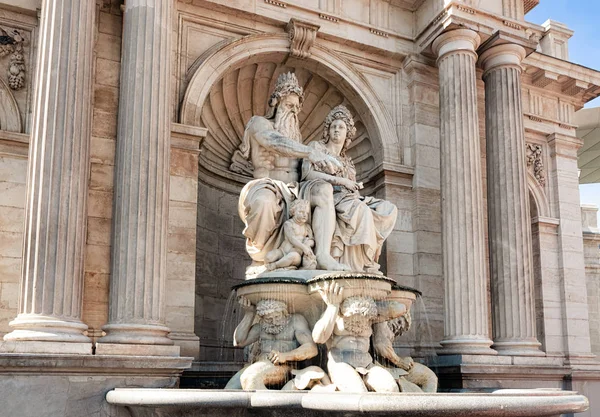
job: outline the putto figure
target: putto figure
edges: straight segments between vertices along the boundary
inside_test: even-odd
[[[308,222],[310,215],[310,204],[307,200],[297,199],[291,205],[289,214],[292,218],[283,224],[284,240],[280,247],[268,253],[265,259],[267,263],[265,268],[270,271],[277,269],[292,268],[298,268],[302,263],[303,269],[316,269],[316,258],[312,250],[314,243],[313,233],[310,225]]]
[[[321,344],[326,343],[328,351],[328,359],[327,366],[329,376],[339,391],[348,392],[365,392],[369,390],[379,392],[398,392],[399,389],[394,377],[385,368],[374,363],[369,351],[373,323],[383,321],[400,316],[406,312],[406,308],[403,304],[391,301],[383,301],[378,304],[369,296],[353,296],[343,299],[343,288],[336,283],[326,282],[319,292],[326,305],[326,310],[315,325],[312,333],[314,342]]]
[[[437,392],[438,379],[434,372],[426,366],[414,361],[409,357],[402,358],[397,355],[393,347],[393,340],[409,330],[411,325],[411,318],[409,312],[403,316],[384,322],[373,325],[373,343],[374,351],[378,358],[379,363],[387,369],[396,378],[401,392]]]
[[[257,342],[257,349],[253,349],[254,356],[249,364],[233,376],[226,386],[226,389],[266,390],[268,385],[281,385],[290,379],[291,369],[290,362],[302,361],[316,356],[318,352],[316,344],[313,342],[307,321],[302,315],[289,313],[285,302],[269,299],[258,301],[256,309],[246,297],[240,297],[239,302],[245,312],[244,316],[234,333],[234,346],[244,347]],[[256,314],[259,318],[259,323],[253,324]]]
[[[307,159],[302,161],[302,181],[321,180],[333,185],[333,197],[337,219],[331,252],[335,259],[341,263],[350,266],[352,270],[380,274],[378,261],[383,243],[393,230],[397,216],[397,207],[388,201],[359,195],[358,190],[362,188],[362,183],[357,182],[355,166],[347,151],[356,132],[354,121],[348,109],[341,105],[334,108],[327,116],[324,123],[323,137],[321,141],[314,141],[309,145],[314,149],[331,156],[340,164],[331,171],[329,166],[320,166]],[[311,188],[310,182],[305,188]]]
[[[300,158],[304,158],[321,169],[330,172],[340,169],[341,165],[337,159],[317,149],[302,144],[298,118],[303,100],[303,90],[299,85],[296,76],[291,73],[280,74],[268,104],[269,109],[265,117],[253,116],[247,124],[242,142],[234,158],[249,160],[253,168],[253,175],[255,179],[246,184],[241,193],[238,206],[239,214],[246,226],[243,232],[246,238],[246,248],[254,263],[247,269],[247,276],[251,277],[265,270],[266,255],[274,249],[279,248],[284,238],[282,226],[287,219],[288,207],[294,199],[301,198],[309,201],[313,210],[312,216],[315,244],[315,252],[318,268],[328,270],[350,270],[348,266],[335,261],[330,254],[331,244],[335,227],[335,213],[332,185],[322,180],[308,181],[298,186]]]

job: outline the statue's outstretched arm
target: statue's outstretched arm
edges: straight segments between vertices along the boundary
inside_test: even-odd
[[[330,168],[333,173],[333,167],[341,168],[341,164],[333,157],[303,144],[286,137],[275,130],[267,119],[261,118],[255,118],[249,122],[253,124],[249,128],[249,134],[263,147],[282,156],[301,158],[307,158],[312,162],[320,166],[324,165]]]

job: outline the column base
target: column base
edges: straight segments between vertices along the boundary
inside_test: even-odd
[[[103,343],[99,342],[96,344],[95,355],[116,356],[153,356],[176,357],[180,357],[180,347],[173,345],[152,345],[130,344],[125,344]]]
[[[170,331],[168,327],[159,325],[137,324],[107,324],[101,328],[108,334],[98,340],[98,343],[111,344],[140,345],[173,345],[173,341],[167,337]]]
[[[442,349],[438,351],[438,354],[443,355],[497,355],[496,351],[490,347],[492,344],[492,340],[482,337],[464,336],[466,337],[458,337],[441,341]]]
[[[19,314],[14,320],[9,323],[9,326],[16,329],[4,336],[4,341],[28,341],[51,342],[80,343],[91,344],[91,340],[82,333],[89,327],[79,321],[69,321],[54,317],[31,314]]]
[[[517,356],[545,356],[544,352],[540,350],[541,344],[536,339],[526,340],[512,340],[508,340],[494,341],[493,347],[498,353],[498,355]]]

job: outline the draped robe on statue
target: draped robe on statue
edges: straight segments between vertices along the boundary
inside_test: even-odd
[[[332,243],[331,255],[339,262],[348,265],[355,271],[374,271],[379,269],[378,261],[382,245],[393,229],[397,218],[397,208],[390,202],[372,197],[361,196],[358,191],[350,191],[343,186],[333,185],[336,216],[336,228]],[[323,143],[319,141],[315,141],[308,145],[337,158],[344,168],[332,175],[356,181],[356,172],[355,167],[350,157],[346,155],[340,156],[331,154]],[[315,166],[307,159],[302,160],[302,179],[306,178],[312,170],[316,170]],[[302,194],[310,194],[311,181],[303,182]]]

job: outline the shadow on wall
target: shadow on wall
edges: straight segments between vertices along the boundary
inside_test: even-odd
[[[195,332],[200,339],[200,361],[222,361],[241,360],[239,351],[234,354],[231,341],[233,332],[227,329],[236,319],[232,313],[226,309],[232,286],[244,280],[246,267],[251,261],[245,250],[245,240],[242,234],[244,226],[237,213],[238,196],[222,191],[199,182],[198,187],[198,203],[197,226],[195,304]]]

